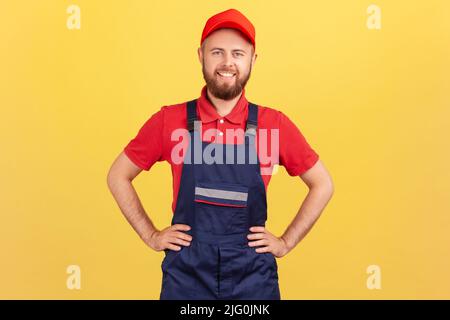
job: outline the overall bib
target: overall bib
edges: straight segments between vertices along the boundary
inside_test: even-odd
[[[185,233],[193,236],[190,246],[181,246],[181,251],[165,250],[165,256],[161,266],[163,275],[160,299],[262,299],[280,300],[276,259],[272,253],[255,253],[256,247],[249,247],[247,237],[250,226],[264,226],[267,218],[267,208],[265,186],[261,177],[255,142],[258,113],[258,107],[250,102],[248,106],[248,117],[245,134],[245,144],[218,144],[201,141],[200,122],[197,117],[196,100],[187,102],[187,125],[190,136],[190,142],[184,160],[178,196],[172,224],[187,224],[192,228]],[[205,163],[204,153],[214,155],[215,163]],[[199,153],[202,159],[198,159]]]

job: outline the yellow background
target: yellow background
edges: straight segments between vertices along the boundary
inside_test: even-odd
[[[0,3],[0,213],[0,298],[51,298],[72,299],[117,298],[158,299],[160,290],[162,253],[153,251],[144,245],[122,216],[106,185],[106,174],[113,160],[146,120],[162,106],[182,102],[199,96],[203,81],[196,51],[206,18],[218,12],[233,7],[245,13],[256,27],[258,59],[247,87],[247,96],[250,101],[282,110],[295,122],[331,172],[335,185],[334,197],[309,235],[287,256],[278,260],[281,292],[284,299],[349,298],[374,299],[450,298],[450,203],[450,149],[450,2],[444,0],[410,1],[374,1],[382,10],[382,30],[369,30],[366,26],[368,1],[181,1],[59,1],[9,1]],[[169,225],[171,217],[171,175],[168,163],[158,163],[148,172],[144,172],[133,182],[146,209],[159,229]],[[289,177],[282,168],[269,185],[269,230],[280,236],[294,216],[308,190],[300,179]],[[81,267],[81,290],[68,290],[66,267],[73,264]],[[378,265],[381,269],[381,290],[369,290],[366,285],[368,265]],[[77,4],[81,10],[81,30],[69,30],[66,26],[69,4]]]

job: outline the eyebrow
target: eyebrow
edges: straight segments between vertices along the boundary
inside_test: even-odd
[[[217,47],[210,49],[210,52],[215,50],[226,51],[222,48]],[[245,53],[246,53],[246,51],[242,49],[234,49],[231,51],[235,52],[239,51]]]

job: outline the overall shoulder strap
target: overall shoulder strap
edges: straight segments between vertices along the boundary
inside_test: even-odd
[[[258,114],[258,106],[250,102],[248,104],[248,116],[246,126],[246,130],[245,134],[248,135],[256,135],[256,131],[258,123],[257,124]]]
[[[187,127],[188,131],[193,131],[194,129],[194,122],[198,120],[196,109],[197,101],[197,99],[193,99],[195,100],[188,101],[186,111],[187,109]]]

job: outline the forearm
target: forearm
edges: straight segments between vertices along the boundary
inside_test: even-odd
[[[143,241],[148,245],[151,235],[157,230],[144,209],[135,189],[130,180],[123,178],[109,178],[108,183],[109,188],[121,211],[127,220]]]
[[[332,187],[318,186],[310,188],[308,193],[295,217],[281,237],[284,241],[289,251],[291,251],[309,232],[317,220],[330,199],[333,193]]]

